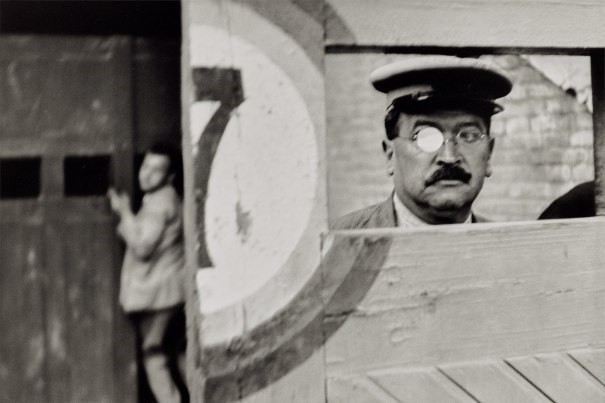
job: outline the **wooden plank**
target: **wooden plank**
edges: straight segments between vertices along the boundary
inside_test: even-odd
[[[106,270],[116,265],[110,252],[114,243],[113,224],[110,219],[102,224],[89,219],[78,222],[63,222],[65,235],[62,241],[69,246],[64,248],[64,261],[67,268],[66,274],[66,322],[67,356],[70,363],[72,381],[71,402],[107,402],[114,401],[114,381],[112,349],[115,342],[113,338],[113,307],[116,303],[113,296],[114,288],[113,279]]]
[[[40,174],[41,176],[40,180],[41,184],[41,197],[46,200],[59,200],[64,198],[64,186],[63,155],[54,155],[47,155],[42,158],[41,170]]]
[[[48,401],[46,372],[47,354],[47,340],[44,321],[46,312],[43,298],[45,274],[42,267],[43,257],[43,248],[40,223],[4,222],[0,224],[0,321],[3,325],[0,334],[0,402],[37,402]]]
[[[583,350],[573,351],[569,352],[569,355],[601,383],[605,385],[605,349],[585,349]]]
[[[186,238],[195,237],[198,257],[191,267],[202,268],[197,275],[199,288],[190,291],[189,320],[194,330],[190,339],[201,343],[190,348],[190,372],[198,375],[191,384],[193,400],[216,401],[324,401],[322,338],[321,287],[310,288],[309,283],[318,285],[320,258],[318,244],[321,232],[326,227],[324,163],[325,108],[322,76],[324,49],[322,21],[323,0],[281,1],[255,0],[243,2],[214,0],[202,2],[184,2],[185,42],[183,101],[186,158],[189,162],[189,215],[196,209],[193,224],[186,228]],[[252,164],[237,175],[225,175],[222,166],[233,158],[233,152],[248,156],[239,159],[241,167]],[[295,150],[300,162],[289,168],[271,155],[292,155],[288,150]],[[223,217],[241,226],[242,231],[216,227]],[[279,207],[279,203],[306,188],[289,206],[298,205],[296,209]],[[247,186],[262,177],[271,188],[266,191]],[[258,138],[264,143],[261,160],[250,147]],[[242,264],[225,264],[225,252],[232,258],[241,259]],[[281,171],[280,180],[260,173]],[[216,245],[223,236],[236,246]],[[300,178],[277,183],[293,174]],[[258,264],[246,256],[259,256]],[[271,239],[271,245],[264,246],[264,239]],[[239,192],[227,191],[233,184]],[[261,193],[262,203],[253,202]],[[263,210],[268,207],[269,214],[265,219]],[[277,227],[279,234],[269,236]]]
[[[166,141],[170,140],[177,144],[181,143],[181,109],[179,100],[180,94],[180,45],[179,41],[142,38],[136,38],[133,42],[133,68],[132,77],[134,81],[133,88],[133,97],[134,119],[136,123],[136,135],[134,140],[136,153],[144,153],[155,141],[162,140]]]
[[[385,262],[377,267],[367,266],[365,272],[378,271],[376,279],[359,305],[343,305],[334,314],[348,317],[343,325],[326,343],[328,375],[364,373],[371,369],[434,365],[487,358],[498,358],[602,345],[605,325],[600,319],[605,308],[605,259],[601,246],[605,236],[602,218],[532,223],[487,224],[444,226],[421,230],[403,231],[395,229],[335,232],[331,235],[336,241],[363,234],[372,239],[390,238],[393,242]]]
[[[511,402],[522,403],[528,403],[549,402],[548,398],[540,392],[502,360],[491,359],[486,360],[443,365],[439,367],[446,375],[467,391],[480,402],[507,403]]]
[[[386,390],[390,395],[395,396],[403,402],[428,402],[477,403],[476,399],[455,383],[441,372],[434,368],[422,368],[420,369],[405,370],[397,369],[390,369],[369,372],[369,377],[380,386]]]
[[[605,401],[605,386],[600,383],[567,355],[559,353],[551,353],[525,357],[515,358],[506,360],[511,365],[552,400],[556,402],[575,402],[598,403]]]
[[[114,53],[123,39],[117,38],[77,38],[23,35],[19,36],[3,36],[0,42],[0,90],[4,101],[0,104],[0,125],[3,129],[2,137],[52,138],[77,137],[88,138],[91,144],[107,141],[118,128],[114,116],[123,114],[121,100],[112,93],[122,93],[126,87],[121,87],[114,66]]]
[[[114,116],[116,128],[112,134],[111,142],[114,146],[113,160],[113,186],[134,195],[135,182],[134,161],[134,138],[135,134],[133,117],[134,111],[132,87],[133,47],[131,38],[120,38],[115,50],[115,58],[111,66],[111,74],[116,91],[112,92],[113,101],[117,107]],[[121,266],[124,250],[116,236],[111,249],[113,260],[111,266],[113,313],[113,367],[115,396],[114,401],[124,403],[135,401],[138,396],[136,353],[135,336],[132,327],[119,304],[119,293]],[[122,92],[118,89],[129,89]]]
[[[43,212],[39,202],[37,199],[5,199],[0,201],[0,223],[4,223],[15,222],[23,224],[26,223],[40,225],[43,220]]]
[[[291,371],[281,377],[269,387],[260,390],[241,399],[242,402],[249,403],[285,402],[294,403],[322,402],[326,400],[324,388],[317,386],[325,384],[324,359],[323,349],[318,349],[304,364],[296,367]]]
[[[330,8],[326,25],[327,45],[386,46],[484,47],[542,48],[596,48],[605,46],[605,29],[602,23],[602,17],[605,13],[605,5],[599,0],[580,1],[548,0],[517,0],[504,2],[496,0],[475,1],[471,0],[430,0],[376,0],[370,6],[366,0],[329,0]]]
[[[395,403],[401,402],[388,392],[367,377],[353,377],[328,377],[326,380],[327,400],[331,403],[359,403],[372,402]]]
[[[5,138],[0,138],[0,157],[31,156],[29,155],[39,156],[43,155],[48,156],[62,156],[68,149],[70,155],[82,155],[86,156],[91,155],[110,154],[116,150],[114,144],[106,139],[102,142],[97,140],[98,142],[92,143],[86,139],[78,138],[71,138],[65,139],[59,142],[54,138],[41,138],[34,141],[30,138],[26,137],[7,137]]]
[[[595,191],[595,206],[597,215],[605,215],[605,122],[605,50],[594,50],[591,56],[591,79],[593,95],[593,120],[594,142]]]
[[[68,323],[66,301],[67,290],[66,279],[67,270],[64,257],[64,246],[60,241],[65,237],[64,226],[59,222],[54,222],[46,217],[58,214],[61,210],[60,208],[45,208],[45,221],[43,227],[43,243],[45,247],[44,259],[46,280],[45,300],[46,308],[46,328],[48,340],[48,369],[47,378],[49,393],[48,402],[72,402],[71,397],[72,386],[71,371],[68,355]]]

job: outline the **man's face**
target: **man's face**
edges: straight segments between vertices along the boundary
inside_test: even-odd
[[[143,192],[147,193],[152,192],[162,187],[171,182],[172,176],[169,172],[170,159],[167,156],[159,154],[147,153],[145,156],[138,175],[140,187]]]
[[[455,140],[455,135],[464,129],[478,130],[488,135],[487,125],[483,118],[473,113],[461,110],[437,110],[421,114],[413,114],[401,113],[399,117],[398,136],[391,141],[385,140],[384,147],[388,163],[388,172],[393,175],[395,192],[407,208],[424,221],[434,224],[463,222],[468,216],[472,204],[483,186],[484,177],[491,175],[490,161],[494,140],[486,136],[473,143],[465,143],[462,139]],[[439,129],[444,134],[446,141],[437,151],[429,152],[421,150],[412,138],[416,133],[428,127]]]

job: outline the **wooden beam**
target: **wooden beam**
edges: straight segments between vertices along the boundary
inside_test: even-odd
[[[596,215],[605,215],[605,50],[601,49],[595,50],[591,56],[591,74],[593,97],[593,120],[594,142],[594,158],[595,180],[596,185],[595,194]]]
[[[407,384],[419,393],[437,389],[429,386],[438,383],[443,392],[455,397],[462,391],[473,397],[495,395],[496,389],[513,391],[530,399],[543,393],[564,396],[565,392],[529,365],[517,368],[514,364],[539,361],[542,354],[556,354],[556,359],[546,370],[570,379],[576,392],[593,402],[603,397],[595,385],[599,382],[577,361],[572,362],[570,351],[585,348],[592,350],[605,346],[602,336],[605,326],[600,319],[605,308],[605,255],[601,252],[605,231],[602,218],[541,222],[439,226],[423,230],[403,231],[394,229],[336,232],[329,236],[326,245],[364,236],[368,240],[390,239],[392,243],[383,264],[367,262],[356,277],[377,276],[361,301],[343,298],[337,306],[330,302],[325,306],[326,368],[328,383],[339,386],[333,394],[328,388],[328,399],[347,401],[347,395],[369,378],[394,397],[402,397],[399,385]],[[329,331],[337,318],[343,325],[330,336]],[[538,390],[525,380],[534,378],[542,384]],[[349,282],[351,273],[342,273]],[[496,384],[490,378],[500,378]]]
[[[512,47],[585,48],[605,46],[605,28],[602,23],[602,17],[605,13],[605,4],[597,0],[580,1],[550,0],[520,0],[503,2],[496,0],[475,1],[471,0],[375,0],[371,4],[364,0],[329,0],[326,17],[327,45],[395,46],[498,47]]]

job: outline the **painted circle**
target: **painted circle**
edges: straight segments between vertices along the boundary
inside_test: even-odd
[[[240,301],[257,290],[281,268],[294,251],[308,223],[315,199],[317,181],[318,153],[313,124],[304,100],[287,74],[258,49],[240,38],[226,36],[223,31],[203,26],[197,37],[206,52],[217,51],[216,64],[220,64],[225,51],[215,45],[229,41],[234,59],[229,67],[239,69],[242,73],[244,101],[233,113],[216,152],[208,185],[208,194],[205,212],[206,240],[209,253],[215,267],[200,272],[204,286],[200,293],[203,312],[217,311]],[[196,116],[195,112],[204,109],[194,105],[191,120],[207,121],[209,116]],[[206,53],[205,58],[212,60],[212,55]]]

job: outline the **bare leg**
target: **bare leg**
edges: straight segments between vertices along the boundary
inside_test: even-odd
[[[168,364],[168,358],[163,354],[159,352],[155,353],[146,353],[143,358],[145,370],[147,375],[150,387],[158,403],[181,403],[181,399],[179,391],[173,381]]]

